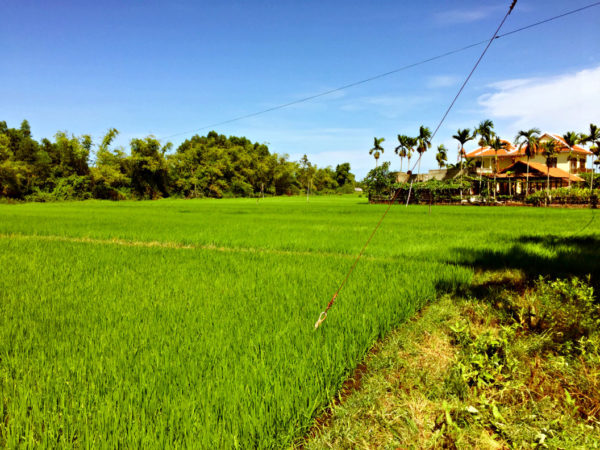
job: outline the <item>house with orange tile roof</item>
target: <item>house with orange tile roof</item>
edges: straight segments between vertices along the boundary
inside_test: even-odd
[[[468,159],[474,159],[478,173],[488,174],[489,173],[493,173],[493,169],[495,162],[496,153],[490,146],[484,146],[464,155]],[[498,172],[514,162],[518,156],[517,155],[517,149],[511,142],[502,139],[501,141],[506,145],[505,149],[498,150],[497,156]]]
[[[590,171],[586,167],[587,161],[587,157],[592,155],[592,152],[577,145],[569,147],[561,136],[555,134],[545,133],[540,138],[540,142],[551,140],[556,142],[556,147],[557,157],[551,164],[551,166],[572,174],[583,173]],[[487,146],[481,147],[471,152],[466,154],[466,158],[475,160],[478,173],[493,173],[493,166],[495,158],[495,154],[494,150]],[[498,173],[518,160],[526,161],[527,158],[522,148],[518,148],[508,141],[501,140],[506,144],[507,148],[498,151]],[[530,162],[545,165],[547,164],[541,150],[529,159]]]
[[[494,165],[497,164],[496,180],[500,184],[496,187],[499,192],[505,189],[500,185],[507,181],[520,182],[515,185],[516,193],[522,193],[522,182],[528,175],[530,182],[530,191],[546,187],[547,180],[549,175],[551,188],[565,186],[575,183],[579,183],[585,181],[577,175],[591,170],[586,169],[587,157],[593,153],[577,145],[569,147],[561,136],[555,134],[545,133],[540,138],[540,142],[552,140],[556,143],[556,156],[550,162],[549,168],[546,163],[546,159],[541,150],[527,160],[524,150],[517,147],[508,141],[503,140],[507,148],[498,151],[496,160],[496,152],[491,147],[481,147],[465,155],[467,159],[474,159],[477,173],[491,177],[494,171]]]

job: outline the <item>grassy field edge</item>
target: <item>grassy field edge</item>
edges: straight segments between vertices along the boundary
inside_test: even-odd
[[[520,271],[479,272],[468,292],[446,295],[424,307],[417,315],[375,345],[355,374],[358,379],[348,382],[325,414],[317,420],[307,438],[295,444],[298,448],[600,448],[600,335],[598,328],[600,313],[597,298],[587,280],[576,278],[527,280]]]

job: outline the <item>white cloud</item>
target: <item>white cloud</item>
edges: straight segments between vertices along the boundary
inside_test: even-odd
[[[585,129],[590,122],[597,122],[600,117],[600,66],[593,68],[546,78],[536,78],[502,81],[489,86],[495,91],[479,97],[478,102],[484,109],[486,117],[508,121],[506,128],[510,128],[513,133],[521,129],[536,127],[546,131],[561,133],[570,129],[577,130]]]
[[[492,83],[487,86],[500,90],[505,90],[517,88],[531,83],[533,79],[529,78],[524,78],[520,79],[513,79],[500,81]]]
[[[459,84],[460,78],[456,76],[450,75],[437,75],[429,78],[427,82],[427,88],[438,88],[449,87]]]
[[[489,16],[497,11],[501,8],[504,8],[504,5],[500,6],[496,5],[497,6],[482,6],[478,8],[458,9],[443,11],[435,14],[434,18],[436,22],[444,25],[469,23],[481,20]]]
[[[345,103],[340,106],[340,110],[348,112],[365,111],[363,110],[371,111],[376,114],[387,119],[394,119],[399,117],[408,110],[431,102],[431,98],[426,96],[409,95],[403,96],[380,95],[378,96],[368,96],[357,98],[350,102]]]

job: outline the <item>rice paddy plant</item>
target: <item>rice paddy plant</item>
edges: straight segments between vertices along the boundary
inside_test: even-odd
[[[430,216],[424,207],[392,211],[322,327],[314,332],[314,322],[339,283],[383,208],[363,205],[352,199],[319,199],[307,205],[295,199],[274,199],[257,205],[255,201],[86,202],[45,205],[0,205],[0,446],[131,447],[271,448],[288,445],[309,428],[312,418],[327,404],[376,339],[404,321],[441,290],[468,284],[473,270],[461,262],[473,257],[469,252],[500,250],[503,239],[563,233],[584,220],[590,211],[542,211],[530,209],[460,208],[435,208]],[[531,241],[522,244],[544,258],[562,250]],[[599,225],[593,224],[585,233],[596,233]]]
[[[309,204],[301,198],[270,198],[257,202],[252,199],[200,200],[164,200],[153,202],[109,202],[95,201],[40,204],[0,205],[0,234],[16,233],[30,235],[81,237],[149,242],[153,241],[193,245],[212,245],[236,248],[251,248],[308,252],[327,252],[355,255],[387,205],[368,205],[365,198],[350,197],[315,197]],[[561,210],[541,208],[495,208],[434,207],[429,215],[427,207],[400,208],[395,206],[367,251],[367,255],[377,256],[433,258],[444,261],[455,256],[456,248],[504,248],[507,240],[524,235],[570,234],[580,229],[593,217],[590,210]],[[585,233],[599,231],[599,219],[585,229]]]

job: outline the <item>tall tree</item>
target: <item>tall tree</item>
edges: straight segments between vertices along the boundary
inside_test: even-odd
[[[374,146],[371,150],[370,148],[369,154],[374,156],[376,163],[376,168],[378,165],[378,160],[382,152],[383,153],[384,153],[384,149],[381,145],[381,143],[385,140],[384,138],[380,138],[374,137]]]
[[[13,157],[13,153],[10,147],[10,141],[9,137],[4,134],[0,134],[0,163],[9,159]]]
[[[470,129],[458,129],[456,134],[451,136],[459,142],[459,153],[460,167],[460,171],[461,183],[464,177],[463,170],[463,159],[466,155],[464,149],[464,144],[469,141],[474,139],[475,135],[470,135]],[[460,193],[461,199],[462,200],[463,192],[461,187]]]
[[[407,136],[398,134],[397,137],[399,142],[399,146],[395,147],[395,152],[400,158],[400,172],[402,172],[403,159],[407,156],[407,151],[406,140]]]
[[[493,130],[494,124],[490,119],[485,119],[479,123],[479,125],[475,127],[473,134],[474,137],[479,136],[480,138],[477,144],[481,147],[489,147],[491,141],[495,134]],[[479,187],[481,192],[482,177],[483,165],[483,154],[481,154],[480,159],[480,163],[481,165],[479,173]]]
[[[574,131],[570,131],[562,135],[565,142],[569,149],[569,153],[567,157],[569,168],[569,179],[568,184],[570,189],[571,185],[571,172],[572,172],[571,168],[573,160],[577,161],[577,159],[573,152],[573,147],[579,143],[580,139],[580,135]]]
[[[163,146],[153,135],[142,139],[132,139],[130,143],[131,150],[130,176],[132,183],[132,187],[141,198],[148,198],[153,199],[162,197],[168,195],[168,170],[165,158],[165,154],[171,147],[171,143],[168,143]]]
[[[305,153],[299,162],[300,170],[299,168],[300,179],[306,190],[307,200],[308,202],[310,189],[316,171],[316,167],[311,164],[306,154]]]
[[[417,145],[417,139],[413,137],[405,136],[404,135],[404,140],[407,151],[407,172],[411,171],[410,166],[410,161],[413,155],[415,146]]]
[[[582,143],[590,144],[590,150],[593,154],[592,159],[592,171],[590,189],[593,193],[593,184],[595,175],[594,160],[594,155],[597,159],[600,154],[600,129],[594,124],[590,123],[590,133],[583,136]]]
[[[363,181],[366,186],[370,198],[372,194],[379,195],[391,195],[391,194],[395,180],[395,174],[389,170],[390,164],[389,162],[383,162],[381,166],[375,168],[368,172]]]
[[[478,126],[474,130],[473,137],[478,135],[480,138],[477,144],[483,147],[489,146],[492,140],[495,136],[495,132],[493,131],[494,125],[490,119],[487,119],[480,122]]]
[[[452,136],[452,137],[459,142],[459,159],[460,163],[461,175],[462,176],[463,163],[463,159],[465,155],[464,148],[465,143],[475,138],[475,135],[470,135],[470,129],[458,129],[456,134]]]
[[[550,170],[551,166],[555,160],[557,152],[556,153],[557,146],[556,141],[552,140],[548,140],[541,143],[540,146],[542,153],[545,158],[547,169],[547,193],[549,196],[550,186],[549,188],[550,176]]]
[[[324,191],[333,190],[339,186],[335,178],[336,174],[330,166],[322,168],[317,168],[315,164],[314,166],[316,170],[312,179],[312,185],[316,191]]]
[[[419,153],[418,172],[419,174],[420,172],[421,158],[424,152],[431,148],[431,132],[429,128],[421,125],[419,129],[419,134],[416,139],[417,139],[417,152]]]
[[[343,187],[344,185],[349,184],[354,185],[355,181],[355,176],[351,172],[351,167],[350,163],[346,162],[336,166],[335,173],[335,179],[339,187]]]
[[[519,132],[515,138],[515,143],[518,147],[519,151],[523,150],[524,154],[526,155],[527,161],[526,184],[526,194],[529,194],[529,162],[530,158],[536,154],[539,150],[539,139],[540,130],[537,128],[531,128],[533,129],[519,131]]]
[[[119,192],[119,189],[128,189],[131,183],[131,179],[127,175],[129,159],[122,149],[117,149],[111,151],[110,146],[118,134],[116,129],[112,128],[107,131],[96,153],[96,161],[94,167],[91,168],[92,190],[95,198],[110,199],[116,200],[123,197],[123,194]]]
[[[21,124],[20,129],[21,132],[24,137],[29,138],[31,137],[31,130],[29,122],[25,119],[26,120],[23,120]]]
[[[58,132],[55,136],[56,142],[55,147],[58,154],[58,162],[59,176],[66,177],[75,174],[79,176],[86,176],[89,172],[89,160],[92,142],[89,135],[84,135],[80,137],[70,136],[65,132]]]
[[[494,193],[494,200],[496,200],[496,190],[497,192],[496,178],[499,167],[498,166],[498,151],[507,147],[507,143],[503,141],[496,135],[489,143],[490,148],[493,149],[495,154],[494,159],[494,167],[493,171],[494,175],[494,181],[493,185]]]
[[[447,159],[447,151],[446,147],[442,144],[440,144],[437,148],[436,160],[440,169],[441,169],[446,165]]]

